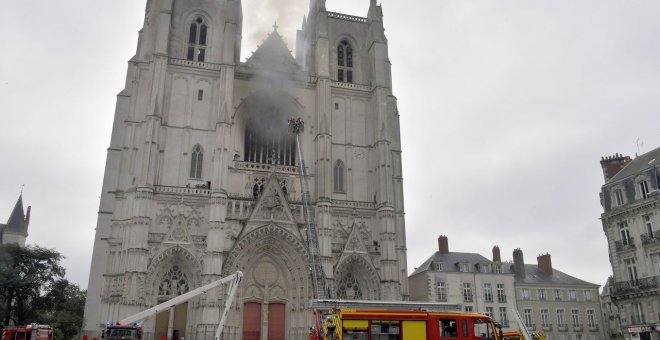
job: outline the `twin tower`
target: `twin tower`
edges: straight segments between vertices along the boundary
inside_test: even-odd
[[[118,94],[114,123],[108,151],[89,282],[83,334],[96,337],[106,321],[116,321],[241,269],[245,275],[224,331],[224,339],[306,339],[313,322],[309,302],[313,295],[305,230],[295,137],[287,132],[287,120],[294,115],[306,121],[301,150],[307,169],[322,266],[333,298],[360,300],[408,300],[408,293],[399,114],[391,86],[391,69],[381,7],[372,0],[366,18],[326,11],[325,0],[311,0],[309,12],[297,34],[294,57],[275,28],[247,61],[240,61],[242,26],[241,0],[148,0],[136,55],[129,61],[125,88]],[[213,339],[225,293],[220,288],[144,321],[145,340],[162,338],[198,340]]]

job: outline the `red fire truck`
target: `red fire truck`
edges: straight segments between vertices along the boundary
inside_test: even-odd
[[[418,310],[340,309],[318,316],[319,323],[309,338],[316,340],[406,340],[441,339],[488,340],[499,340],[503,339],[501,329],[489,316],[482,314],[454,312],[434,312]]]
[[[7,328],[3,330],[2,336],[2,340],[52,340],[53,336],[53,332],[51,327],[47,325],[30,324],[19,327]]]

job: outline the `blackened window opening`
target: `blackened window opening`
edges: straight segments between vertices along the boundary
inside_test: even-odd
[[[348,41],[344,40],[337,46],[338,63],[337,76],[339,82],[344,82],[353,83],[353,60],[352,49]]]
[[[201,17],[198,17],[190,24],[186,58],[189,60],[204,62],[205,58],[206,45],[207,35],[208,28]]]
[[[247,126],[244,144],[244,161],[248,162],[270,164],[296,166],[296,139],[294,135],[288,133],[285,127],[279,129],[276,127],[262,127],[249,120]]]

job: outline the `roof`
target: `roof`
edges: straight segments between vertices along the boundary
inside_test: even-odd
[[[27,233],[27,228],[28,226],[25,220],[22,198],[22,193],[18,199],[6,224],[0,224],[0,231],[8,231],[22,233]]]
[[[569,275],[565,273],[553,268],[553,274],[549,275],[544,272],[535,264],[524,264],[525,272],[525,277],[523,278],[516,276],[515,281],[516,284],[540,284],[547,285],[551,284],[556,285],[581,285],[579,286],[590,285],[599,287],[599,285],[587,282]]]
[[[247,60],[246,64],[252,67],[256,68],[282,72],[291,73],[299,69],[299,68],[289,49],[283,39],[277,30],[277,26],[274,26],[274,29],[257,49]]]
[[[608,184],[616,182],[644,171],[660,165],[660,147],[647,153],[641,155],[637,157],[630,162],[620,171],[610,179],[607,183]]]
[[[450,252],[446,254],[441,254],[440,252],[436,252],[420,266],[410,275],[415,275],[432,269],[430,264],[437,263],[443,263],[443,272],[457,272],[460,270],[455,265],[458,263],[468,263],[473,266],[477,264],[486,263],[492,263],[494,262],[477,253],[472,253]]]

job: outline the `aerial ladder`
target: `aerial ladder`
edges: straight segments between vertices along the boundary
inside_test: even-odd
[[[109,340],[115,340],[119,339],[126,340],[137,340],[141,338],[141,321],[154,316],[158,313],[185,302],[206,292],[221,285],[229,283],[229,287],[227,297],[225,300],[224,307],[215,335],[215,340],[220,340],[224,325],[226,321],[228,312],[236,295],[240,281],[242,280],[243,274],[240,270],[233,274],[220,279],[203,286],[195,289],[138,313],[127,317],[119,321],[115,324],[107,324],[102,334],[102,338]]]
[[[544,334],[540,331],[536,332],[532,332],[528,330],[517,309],[512,309],[514,317],[519,326],[520,332],[511,332],[514,333],[510,335],[506,333],[504,335],[504,340],[517,338],[521,340],[545,340],[546,338]]]
[[[309,268],[312,280],[313,292],[313,299],[331,298],[327,286],[325,274],[321,261],[318,238],[315,226],[313,222],[313,214],[307,179],[307,173],[302,150],[301,135],[304,131],[304,122],[301,118],[291,117],[288,121],[289,132],[296,136],[297,154],[299,159],[298,164],[302,195],[303,211],[307,241],[307,248],[310,259]]]

